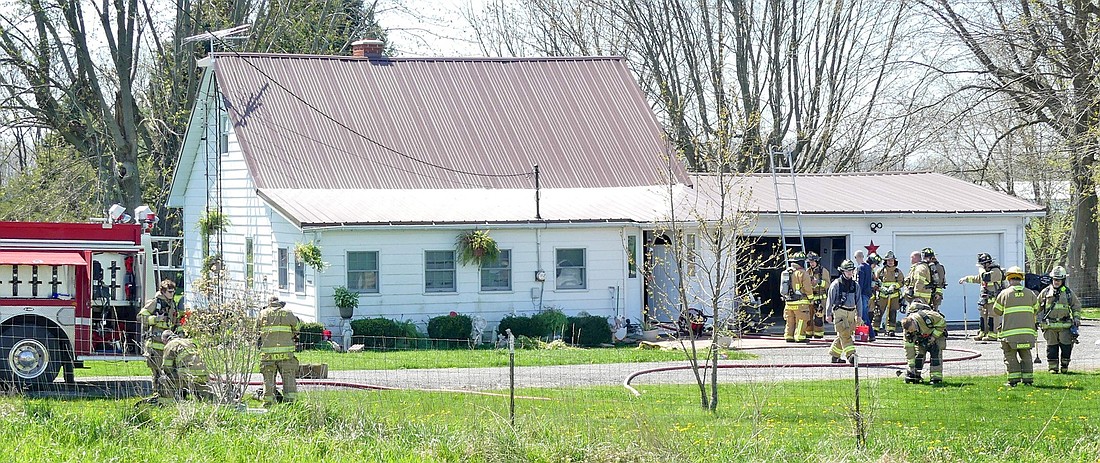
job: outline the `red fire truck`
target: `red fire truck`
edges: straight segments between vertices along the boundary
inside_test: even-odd
[[[138,313],[144,301],[154,296],[156,289],[149,230],[154,219],[150,214],[149,220],[139,223],[58,223],[0,222],[0,382],[22,386],[53,382],[61,370],[65,370],[65,380],[71,382],[73,368],[83,367],[83,362],[90,360],[140,360]]]

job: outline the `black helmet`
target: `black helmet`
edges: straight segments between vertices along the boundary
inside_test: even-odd
[[[990,254],[982,252],[977,255],[977,263],[983,265],[991,264],[994,261]]]
[[[800,251],[798,252],[788,253],[787,261],[793,263],[797,263],[801,264],[807,259],[806,254]]]
[[[850,260],[844,260],[838,268],[839,271],[850,271],[855,270],[855,263]]]
[[[806,253],[806,259],[809,261],[815,262],[819,262],[820,261],[820,257],[816,252],[810,251]]]
[[[923,258],[934,257],[935,253],[933,249],[929,247],[928,247],[921,249],[921,254]]]
[[[875,266],[879,265],[884,260],[876,253],[871,253],[867,258],[867,262],[872,265]]]

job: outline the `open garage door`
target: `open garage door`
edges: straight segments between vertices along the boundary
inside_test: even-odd
[[[972,234],[911,235],[895,234],[894,239],[895,246],[893,250],[899,259],[899,266],[904,272],[908,272],[909,254],[929,246],[937,253],[937,259],[945,266],[947,285],[941,310],[949,321],[962,321],[964,317],[964,298],[966,318],[976,327],[977,319],[977,300],[979,291],[977,285],[959,285],[958,280],[965,276],[977,273],[976,260],[978,252],[989,252],[998,264],[1005,268],[1019,263],[1002,261],[1004,237],[1003,233],[976,233]],[[885,254],[886,245],[879,248],[880,254]]]

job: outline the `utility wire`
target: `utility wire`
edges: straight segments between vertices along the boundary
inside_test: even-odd
[[[221,37],[217,37],[204,25],[203,30],[226,49],[253,69],[266,79],[314,112],[367,142],[382,149],[414,162],[445,171],[463,175],[492,178],[503,178],[530,177],[534,172],[527,172],[500,174],[467,171],[445,166],[421,159],[393,148],[373,139],[323,111],[288,88],[255,64],[250,61],[248,57],[239,52]],[[182,12],[196,25],[197,23],[187,10],[176,6]],[[209,53],[214,54],[213,48]]]

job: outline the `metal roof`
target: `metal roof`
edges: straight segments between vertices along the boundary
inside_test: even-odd
[[[925,214],[1042,213],[1045,207],[959,179],[935,172],[874,172],[869,173],[798,174],[795,181],[799,208],[803,214],[863,214],[904,213]],[[702,209],[710,209],[707,215],[713,217],[720,191],[727,191],[727,202],[739,205],[743,210],[764,214],[777,213],[776,187],[770,174],[728,175],[724,177],[725,187],[719,188],[719,175],[693,175],[693,182],[699,195],[684,199]],[[788,180],[778,186],[784,198],[792,198]],[[784,200],[784,213],[794,213],[794,202]]]
[[[671,195],[681,196],[685,187],[677,184],[670,190],[668,186],[550,189],[542,190],[539,205],[540,219],[536,219],[535,191],[531,189],[377,190],[355,189],[259,189],[258,194],[282,215],[302,228],[339,225],[507,223],[547,222],[652,222],[664,219]]]
[[[255,185],[261,189],[533,189],[532,166],[539,165],[541,188],[594,188],[668,184],[667,154],[670,150],[660,126],[621,57],[544,58],[399,58],[373,59],[337,56],[217,53],[214,62],[216,78]],[[671,169],[676,182],[685,183],[689,177],[677,161]]]

